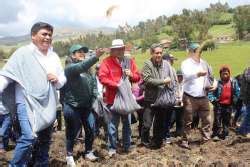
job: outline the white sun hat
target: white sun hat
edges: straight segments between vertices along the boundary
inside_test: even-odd
[[[124,43],[122,39],[114,39],[112,42],[112,46],[110,47],[111,49],[116,48],[121,48],[125,47]]]

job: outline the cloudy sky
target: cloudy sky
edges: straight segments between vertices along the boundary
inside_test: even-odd
[[[31,26],[37,21],[45,21],[50,23],[56,27],[78,27],[85,26],[98,27],[103,26],[116,27],[119,25],[124,25],[126,22],[131,25],[134,25],[143,20],[154,18],[163,14],[168,16],[180,13],[183,8],[192,9],[204,9],[208,7],[210,3],[215,3],[219,1],[223,3],[227,1],[232,8],[238,5],[250,4],[250,0],[8,0],[0,0],[0,37],[5,36],[14,36],[28,34]],[[113,5],[117,6],[113,11],[111,16],[106,17],[106,11]]]

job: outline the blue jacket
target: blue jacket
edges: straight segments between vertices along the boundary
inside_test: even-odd
[[[208,95],[209,100],[214,104],[218,103],[219,100],[222,92],[223,86],[223,82],[220,80],[218,80],[218,85],[216,90],[212,92],[209,92]],[[231,80],[232,96],[232,100],[233,104],[231,105],[235,105],[240,95],[240,88],[236,79],[232,79],[231,77],[230,82]]]

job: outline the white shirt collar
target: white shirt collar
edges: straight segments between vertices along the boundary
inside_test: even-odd
[[[44,55],[32,41],[28,46],[31,47],[29,48],[35,51],[41,55],[43,55],[44,57]],[[53,47],[51,46],[48,50],[47,55],[49,55],[52,51],[53,53]]]

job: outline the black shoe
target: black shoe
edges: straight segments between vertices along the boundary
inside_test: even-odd
[[[175,133],[175,137],[180,137],[184,134],[182,132],[176,131]]]
[[[137,143],[135,141],[130,141],[132,142],[129,144],[134,145]]]
[[[229,136],[227,135],[224,135],[220,136],[221,141],[222,140],[225,140],[229,138]]]
[[[160,149],[161,147],[161,145],[153,143],[152,142],[149,146],[149,148],[153,150]]]

